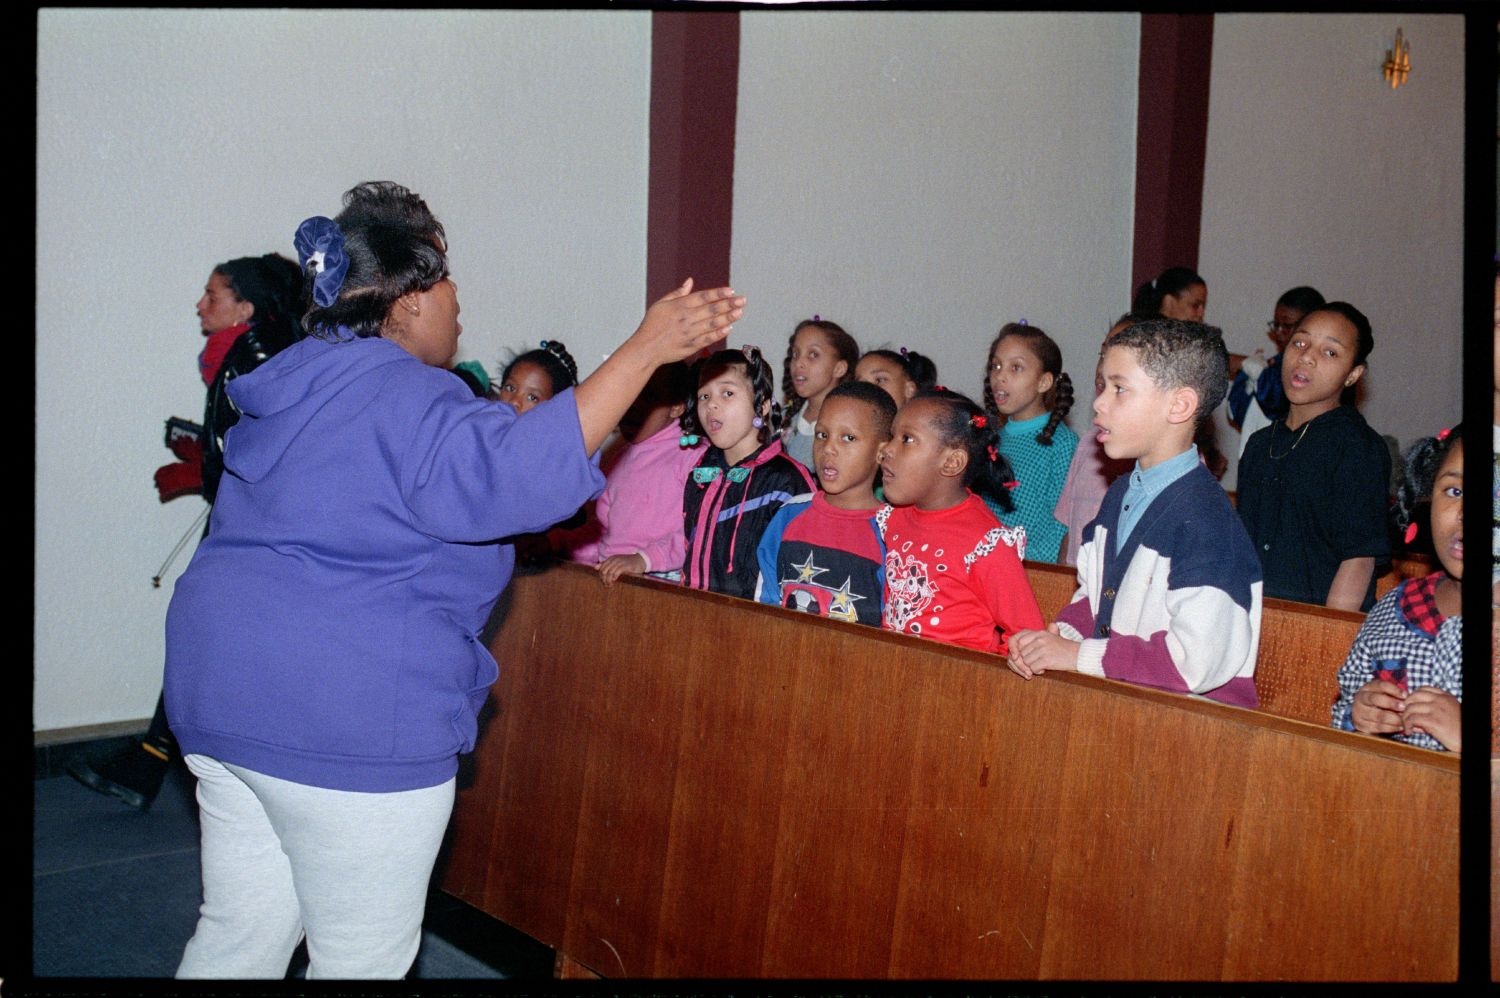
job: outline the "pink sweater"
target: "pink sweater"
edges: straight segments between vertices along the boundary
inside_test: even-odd
[[[685,481],[702,456],[706,443],[687,448],[680,445],[681,430],[675,421],[646,440],[622,447],[607,474],[606,486],[596,502],[596,523],[585,528],[595,539],[583,539],[568,552],[572,560],[594,566],[611,556],[637,554],[644,556],[647,572],[666,572],[681,569],[685,558],[682,500]]]
[[[1054,511],[1055,518],[1067,527],[1067,542],[1064,558],[1064,564],[1076,565],[1084,528],[1096,517],[1105,494],[1113,480],[1133,469],[1134,461],[1109,459],[1091,432],[1089,436],[1080,439],[1075,449],[1065,483]]]

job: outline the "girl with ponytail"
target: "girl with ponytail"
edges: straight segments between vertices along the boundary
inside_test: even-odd
[[[986,411],[999,430],[999,449],[1014,468],[1018,484],[1010,497],[1015,506],[1014,522],[1025,527],[1032,560],[1056,563],[1067,529],[1054,515],[1079,438],[1064,422],[1075,398],[1071,380],[1062,369],[1061,350],[1045,331],[1022,320],[1002,326],[990,348],[987,359],[984,398]],[[997,516],[1007,511],[992,504]]]
[[[940,387],[916,395],[898,411],[880,461],[888,505],[876,516],[886,545],[884,625],[887,629],[1005,655],[1009,637],[1019,630],[1042,628],[1042,617],[1020,560],[1025,556],[1026,529],[1004,526],[991,511],[994,506],[1010,512],[1009,490],[1013,484],[1009,463],[997,448],[995,428],[980,407],[967,397]]]

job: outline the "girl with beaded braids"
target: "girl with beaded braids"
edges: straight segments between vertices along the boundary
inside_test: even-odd
[[[168,719],[196,776],[201,813],[203,904],[178,977],[282,978],[299,940],[307,938],[308,977],[401,979],[416,954],[431,873],[451,812],[459,754],[473,749],[478,713],[499,670],[479,635],[513,568],[513,548],[495,539],[543,529],[597,493],[604,481],[590,459],[658,365],[689,356],[725,335],[745,303],[728,287],[694,293],[691,279],[649,307],[638,328],[589,378],[519,418],[513,408],[478,398],[448,370],[461,330],[456,287],[449,277],[443,228],[419,196],[395,183],[368,183],[349,190],[337,219],[316,216],[300,225],[294,239],[310,293],[306,336],[227,387],[242,416],[228,439],[212,529],[177,583],[167,616],[166,703]]]
[[[518,414],[523,414],[567,388],[577,384],[577,364],[560,340],[543,340],[537,349],[526,351],[517,356],[504,368],[495,397],[515,408]]]
[[[747,346],[741,350],[721,350],[702,361],[696,370],[694,402],[682,416],[683,446],[692,446],[706,436],[710,445],[684,484],[683,510],[686,550],[684,585],[753,600],[759,571],[757,551],[762,533],[784,503],[814,491],[813,479],[805,466],[786,457],[780,436],[781,410],[774,400],[774,375],[758,348]]]
[[[962,394],[940,388],[918,394],[898,411],[880,460],[887,506],[876,516],[885,544],[885,628],[1006,655],[1009,637],[1017,631],[1040,628],[1042,617],[1021,561],[1025,553],[1025,529],[999,523],[986,499],[1009,511],[1010,465],[997,448],[995,430],[979,406]]]
[[[814,427],[824,399],[833,388],[854,378],[855,367],[860,355],[858,344],[839,324],[815,315],[810,319],[799,322],[789,340],[783,368],[782,384],[785,401],[784,442],[787,455],[811,469]]]
[[[1380,599],[1366,616],[1338,677],[1340,693],[1331,713],[1333,727],[1387,737],[1429,749],[1461,751],[1460,704],[1462,697],[1463,458],[1462,425],[1415,443],[1405,458],[1403,481],[1398,487],[1396,525],[1414,533],[1416,500],[1430,497],[1431,538],[1442,569],[1422,578],[1407,579]]]
[[[1064,421],[1075,399],[1071,379],[1062,369],[1061,350],[1045,331],[1022,320],[1002,326],[988,351],[983,395],[986,412],[999,430],[999,451],[1011,462],[1018,484],[1010,496],[1015,505],[1015,523],[1024,526],[1032,560],[1057,562],[1068,528],[1054,516],[1079,439]],[[997,515],[1005,511],[992,506]]]

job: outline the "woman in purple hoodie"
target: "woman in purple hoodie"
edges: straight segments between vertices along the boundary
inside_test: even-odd
[[[301,937],[308,942],[308,977],[401,978],[414,960],[430,873],[451,811],[458,755],[473,748],[477,714],[499,669],[478,635],[514,564],[511,535],[544,530],[598,492],[603,482],[591,458],[658,364],[685,358],[723,335],[744,305],[728,287],[694,293],[690,280],[650,307],[637,330],[592,376],[519,418],[514,409],[478,399],[448,371],[461,329],[443,229],[419,196],[392,182],[362,184],[348,192],[338,218],[308,218],[295,237],[311,300],[303,323],[310,335],[228,387],[242,418],[229,435],[212,530],[177,585],[167,617],[166,703],[168,718],[199,784],[204,901],[178,977],[281,978]]]

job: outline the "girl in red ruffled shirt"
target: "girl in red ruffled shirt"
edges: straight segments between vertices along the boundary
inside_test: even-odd
[[[887,506],[876,516],[886,544],[884,625],[887,629],[1005,655],[1009,636],[1019,630],[1043,627],[1042,616],[1021,562],[1025,544],[1024,528],[1003,525],[980,498],[987,495],[1004,511],[1013,510],[1007,483],[1012,480],[1009,463],[996,449],[996,433],[979,406],[961,394],[938,388],[919,393],[898,411],[880,460]]]

